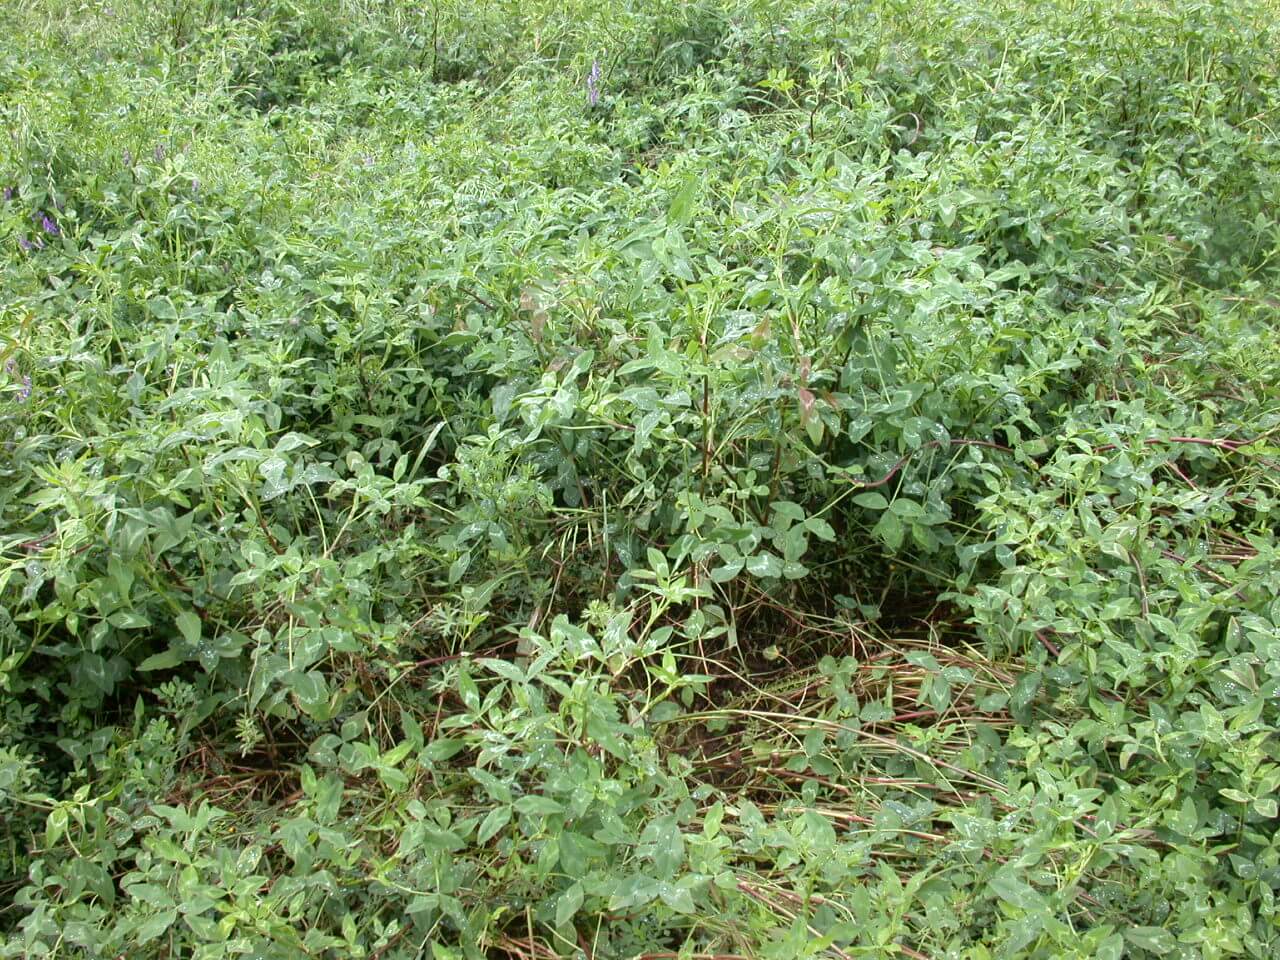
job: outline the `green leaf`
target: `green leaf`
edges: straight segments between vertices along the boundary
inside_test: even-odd
[[[1138,947],[1154,954],[1163,955],[1172,952],[1176,946],[1176,940],[1170,932],[1160,927],[1144,926],[1135,926],[1123,931],[1124,939]]]
[[[684,861],[684,840],[677,818],[673,815],[666,815],[655,819],[648,824],[641,835],[640,842],[641,853],[652,860],[658,874],[663,877],[669,877],[675,873]]]
[[[710,572],[710,577],[714,582],[721,583],[731,580],[741,572],[745,565],[745,560],[739,556],[739,558],[714,568]]]
[[[725,813],[724,802],[718,801],[712,805],[704,816],[703,829],[703,835],[709,839],[713,839],[718,835]]]
[[[477,685],[464,666],[459,666],[458,678],[459,695],[468,711],[474,713],[479,712],[481,705],[479,690]]]
[[[192,646],[198,646],[202,633],[202,624],[198,615],[193,611],[183,611],[176,616],[175,622],[184,639]]]
[[[477,832],[477,843],[483,846],[508,825],[512,817],[512,808],[508,805],[502,805],[492,808],[482,822]]]
[[[746,559],[746,568],[748,572],[757,577],[778,577],[782,575],[783,569],[782,563],[778,557],[767,551],[762,551]]]
[[[128,565],[122,562],[115,556],[111,556],[108,560],[108,574],[113,581],[118,595],[122,601],[128,599],[134,578],[134,572]]]
[[[474,661],[479,665],[506,679],[516,683],[525,683],[528,679],[525,673],[516,665],[508,661],[495,658],[481,658]]]
[[[1023,909],[1034,910],[1044,905],[1043,897],[1028,884],[1016,876],[1012,869],[1006,867],[997,872],[989,882],[990,889],[1002,900]]]
[[[783,564],[782,573],[785,578],[791,580],[798,580],[807,576],[810,570],[802,563],[795,561],[788,561]]]
[[[821,443],[824,431],[824,424],[820,416],[813,414],[808,417],[804,423],[804,429],[811,443],[814,447],[818,447]]]
[[[324,676],[316,670],[306,672],[294,672],[287,675],[286,680],[287,687],[296,695],[300,708],[309,713],[317,707],[327,702],[328,698],[328,692]]]
[[[561,813],[564,808],[560,803],[553,799],[535,794],[528,794],[515,801],[514,808],[518,813],[539,816],[548,816]]]
[[[644,905],[652,901],[658,894],[661,884],[654,879],[641,875],[634,875],[619,882],[609,902],[609,911],[617,911]]]
[[[169,908],[142,921],[134,931],[135,942],[140,945],[145,944],[162,935],[171,928],[176,921],[177,915],[177,908]]]
[[[1015,717],[1024,722],[1029,718],[1028,711],[1029,706],[1039,691],[1042,681],[1042,674],[1038,671],[1030,671],[1020,675],[1016,681],[1011,695],[1010,708]]]
[[[130,610],[118,610],[110,615],[107,619],[110,624],[120,629],[144,629],[151,626],[151,621],[144,614]]]
[[[688,175],[673,199],[668,209],[667,218],[669,222],[682,225],[687,225],[692,217],[700,186],[700,179],[695,175]]]
[[[669,577],[669,567],[665,556],[658,550],[650,546],[646,551],[649,569],[655,573],[659,578],[664,580]]]
[[[179,315],[170,297],[158,296],[147,301],[147,308],[153,318],[164,321],[175,320]]]
[[[560,863],[569,876],[582,876],[588,870],[592,860],[604,857],[608,848],[601,842],[571,830],[564,830],[559,834],[560,848]]]
[[[280,437],[274,446],[274,452],[278,454],[284,454],[300,448],[318,445],[319,441],[309,436],[295,432],[289,432]]]
[[[581,881],[576,881],[560,895],[557,902],[555,923],[558,927],[562,927],[569,922],[582,906],[585,894]]]
[[[659,886],[659,896],[662,902],[672,909],[679,913],[688,915],[696,913],[696,907],[689,885],[683,882],[675,884],[664,883]]]
[[[836,538],[835,532],[831,525],[824,519],[817,517],[813,517],[805,520],[805,528],[811,533],[819,539],[825,542],[833,542]]]
[[[915,519],[923,516],[924,512],[923,507],[915,501],[904,498],[897,498],[890,504],[889,509],[897,516],[904,519]]]
[[[446,738],[438,738],[427,744],[421,754],[423,759],[430,763],[438,762],[450,759],[463,749],[464,744],[461,740]]]
[[[808,810],[803,814],[802,821],[804,833],[812,844],[814,853],[821,855],[828,855],[836,848],[837,838],[835,830],[828,818],[812,810]]]
[[[885,511],[873,528],[872,533],[879,537],[891,551],[896,551],[901,547],[904,537],[904,529],[897,515],[890,511]]]
[[[792,523],[799,523],[804,521],[806,517],[804,508],[791,501],[777,501],[770,506],[775,516],[774,527],[780,530],[785,530],[789,524],[784,522],[780,524],[776,518],[781,518]]]
[[[472,767],[469,771],[472,778],[483,787],[489,796],[500,803],[509,805],[512,801],[512,793],[508,783],[489,772],[479,767]]]
[[[259,464],[258,471],[263,478],[263,482],[258,493],[263,501],[271,501],[286,493],[292,488],[293,484],[287,476],[289,463],[279,456],[273,455],[268,457]]]
[[[184,662],[184,658],[176,649],[171,648],[153,655],[145,659],[138,666],[138,671],[150,671],[175,668]]]
[[[69,820],[67,808],[58,805],[47,815],[44,847],[50,848],[56,845],[65,833]]]
[[[465,574],[471,562],[471,556],[470,552],[464,552],[457,557],[451,564],[448,571],[448,582],[451,584],[457,583]]]

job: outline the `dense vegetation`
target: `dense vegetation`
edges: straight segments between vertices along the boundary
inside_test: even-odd
[[[0,956],[174,958],[699,958],[1276,957],[1280,948],[1280,550],[1280,11],[1268,0],[870,0],[862,5],[793,0],[382,0],[10,0],[1,6],[0,294]]]

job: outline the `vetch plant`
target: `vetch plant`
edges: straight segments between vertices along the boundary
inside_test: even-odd
[[[587,100],[589,106],[594,107],[598,105],[601,91],[601,71],[598,59],[593,61],[586,80]]]

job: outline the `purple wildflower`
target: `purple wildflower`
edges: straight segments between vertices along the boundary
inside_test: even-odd
[[[13,198],[14,192],[14,188],[11,186],[5,186],[3,193],[4,199],[7,203],[9,201]]]
[[[600,97],[600,90],[601,72],[598,60],[593,60],[592,66],[587,78],[586,84],[588,105],[593,107],[598,104]]]
[[[30,375],[24,375],[23,380],[23,386],[20,390],[17,396],[18,402],[25,403],[30,397],[32,390],[32,385]]]
[[[35,249],[44,249],[44,243],[37,233],[30,239],[23,237],[18,237],[18,244],[23,251],[29,252]]]
[[[59,236],[61,231],[56,222],[46,214],[42,215],[41,226],[45,233],[51,236]]]

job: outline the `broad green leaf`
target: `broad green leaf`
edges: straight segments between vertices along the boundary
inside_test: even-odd
[[[192,646],[198,646],[202,633],[202,625],[199,616],[193,611],[183,611],[176,616],[175,621],[184,639]]]
[[[423,759],[430,763],[441,762],[450,759],[462,750],[464,745],[460,739],[438,738],[427,744],[422,752]]]
[[[504,804],[495,807],[486,815],[478,830],[477,837],[477,843],[483,846],[507,826],[512,817],[512,808],[508,805]]]
[[[521,814],[528,814],[538,816],[547,816],[557,814],[563,811],[563,806],[554,799],[535,794],[528,794],[516,800],[514,804],[514,809]]]
[[[669,883],[662,883],[659,888],[659,897],[663,903],[679,913],[687,915],[696,913],[696,907],[690,887],[682,883],[673,884]]]
[[[671,877],[684,862],[684,838],[677,819],[672,815],[666,815],[653,820],[645,827],[640,839],[640,846],[643,853],[653,861],[655,869],[660,877]]]
[[[879,537],[892,552],[901,547],[904,537],[904,530],[898,516],[890,511],[884,511],[873,529],[873,533]]]
[[[585,895],[583,886],[581,882],[573,882],[560,896],[557,901],[556,914],[556,925],[561,927],[567,924],[583,905]]]
[[[745,566],[748,572],[757,577],[778,577],[782,575],[783,567],[781,560],[773,554],[767,551],[762,551],[747,558]]]
[[[172,647],[168,649],[153,655],[143,660],[138,667],[139,671],[150,671],[175,668],[184,662],[184,657]]]
[[[905,519],[915,519],[921,517],[924,512],[922,506],[918,503],[912,500],[899,497],[890,503],[889,508],[896,516]]]
[[[1122,931],[1123,937],[1132,944],[1157,955],[1165,955],[1175,949],[1176,943],[1174,936],[1167,930],[1163,928],[1150,926],[1134,926]]]
[[[151,916],[139,923],[134,932],[135,942],[140,945],[145,944],[161,936],[172,928],[177,918],[177,908],[169,908]]]
[[[302,709],[308,712],[327,701],[328,697],[328,691],[323,675],[316,671],[290,673],[286,677],[287,686],[295,694]]]
[[[1002,900],[1025,910],[1035,910],[1043,907],[1044,899],[1037,891],[1019,877],[1008,867],[997,872],[989,882],[991,890]]]

